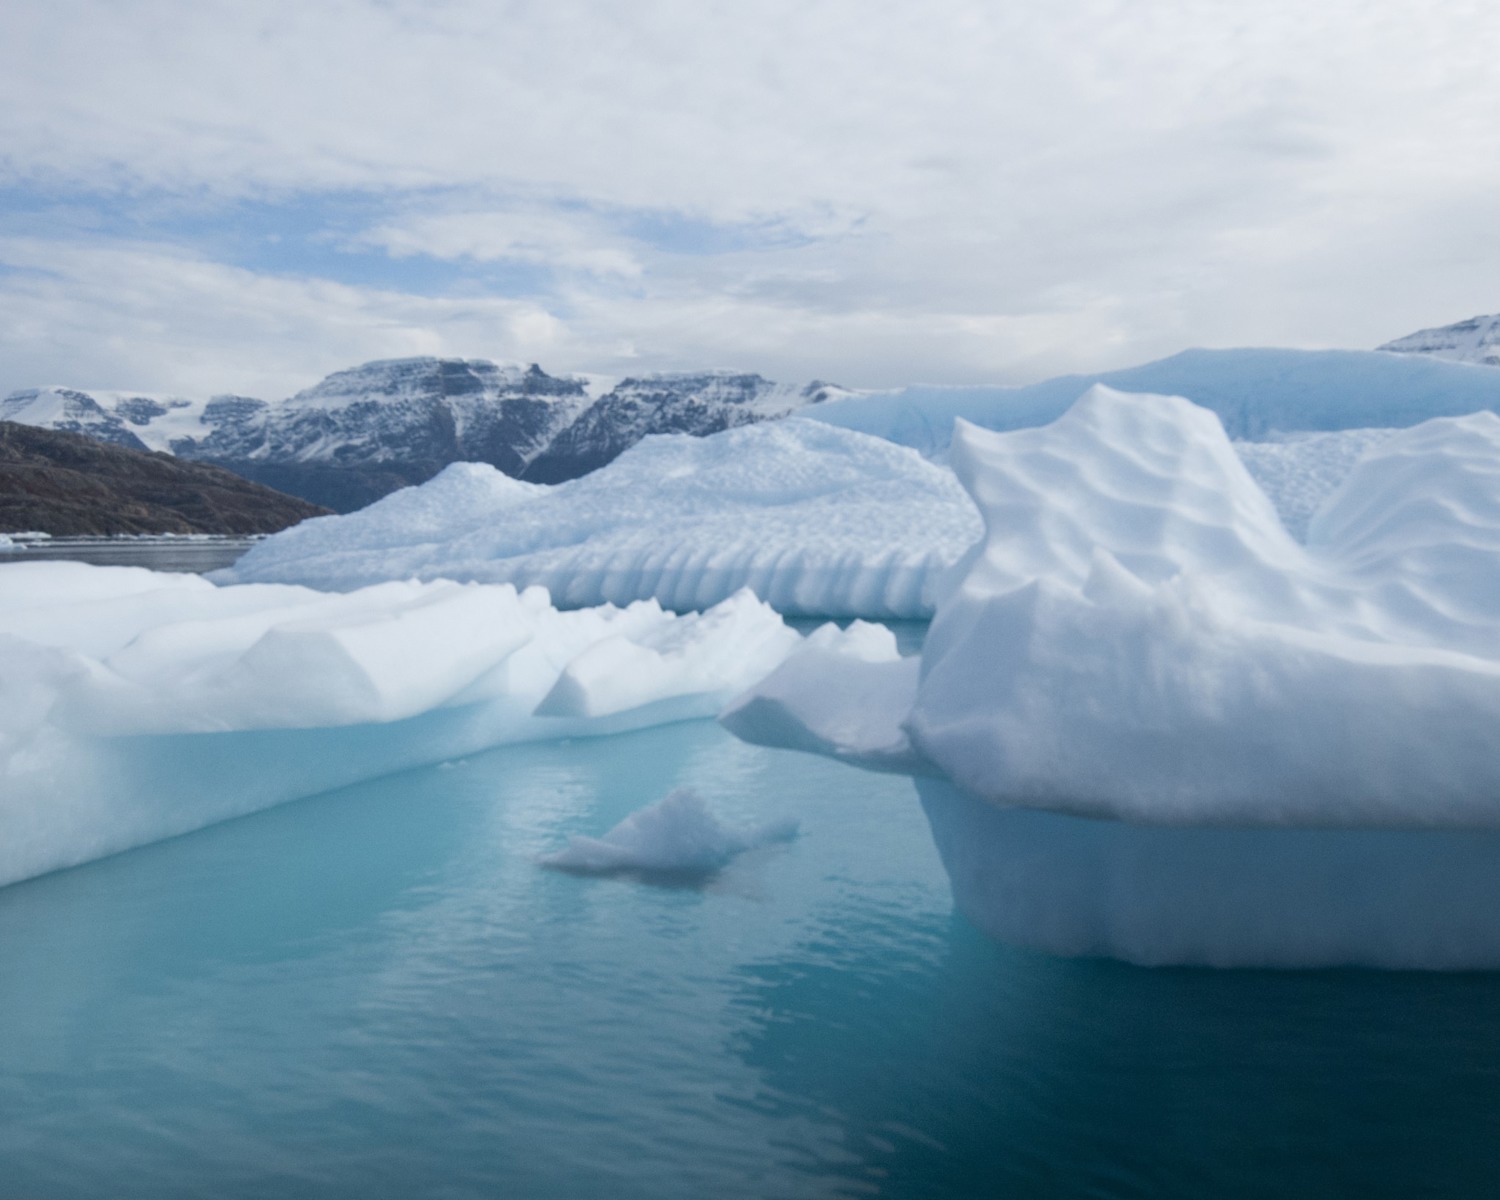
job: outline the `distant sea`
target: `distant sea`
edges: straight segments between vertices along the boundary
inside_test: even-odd
[[[32,539],[12,534],[20,544],[16,549],[0,550],[0,566],[10,562],[68,560],[107,566],[138,566],[160,571],[184,573],[203,573],[230,566],[259,539],[254,537],[191,535],[184,536],[94,537]]]

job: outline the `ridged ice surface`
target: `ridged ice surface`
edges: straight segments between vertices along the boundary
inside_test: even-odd
[[[480,464],[455,464],[424,486],[401,491],[355,514],[307,522],[260,544],[220,578],[244,582],[293,582],[343,590],[392,578],[443,578],[546,586],[560,605],[619,604],[649,598],[680,612],[714,604],[747,587],[782,613],[899,618],[930,615],[943,574],[980,534],[979,516],[950,471],[884,440],[797,419],[736,428],[707,438],[649,437],[594,474],[552,488],[520,483]]]
[[[196,577],[69,563],[18,563],[0,568],[0,885],[338,786],[509,742],[598,734],[716,713],[728,698],[771,670],[800,640],[779,616],[746,592],[700,614],[674,616],[653,603],[559,612],[540,589],[399,581],[337,595],[288,586],[216,587]]]
[[[1500,419],[1489,412],[1430,421],[1379,440],[1312,516],[1306,547],[1291,537],[1210,413],[1176,397],[1130,396],[1097,386],[1051,426],[1002,434],[960,426],[952,463],[985,516],[986,536],[965,562],[963,581],[942,601],[898,720],[901,662],[860,668],[885,677],[854,690],[842,684],[785,686],[805,648],[729,709],[736,733],[890,768],[893,726],[909,737],[915,772],[935,776],[977,809],[933,795],[959,901],[987,928],[1047,947],[1160,961],[1500,965],[1500,924],[1474,920],[1500,900],[1500,759],[1492,752],[1500,715]],[[1075,844],[1076,887],[1051,871],[1057,904],[1026,906],[1041,847]],[[986,806],[1104,819],[1105,826],[990,822]],[[1278,891],[1334,906],[1313,922],[1274,902]],[[1202,837],[1124,831],[1148,825],[1201,832]],[[1226,915],[1256,909],[1255,921],[1205,919],[1219,905]],[[1170,916],[1174,904],[1197,911],[1189,930]],[[880,696],[861,720],[861,695]],[[1088,920],[1068,906],[1095,905]]]

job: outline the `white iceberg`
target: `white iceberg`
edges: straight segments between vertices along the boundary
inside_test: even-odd
[[[743,736],[915,773],[960,905],[979,925],[1009,939],[1067,952],[1105,953],[1144,962],[1500,966],[1500,893],[1500,453],[1500,419],[1489,412],[1430,421],[1380,440],[1312,516],[1305,547],[1291,537],[1210,412],[1175,397],[1129,396],[1097,386],[1051,426],[999,434],[960,424],[952,463],[984,515],[986,530],[934,620],[919,665],[851,659],[828,687],[788,686],[806,647],[725,712],[724,723]],[[880,699],[863,717],[864,694]]]
[[[347,589],[394,578],[448,579],[547,587],[559,606],[622,604],[648,598],[678,612],[708,607],[747,587],[784,614],[902,618],[930,616],[941,576],[980,534],[979,516],[950,471],[881,439],[796,419],[743,427],[701,439],[678,435],[649,437],[594,474],[552,487],[521,483],[481,464],[454,464],[426,485],[397,492],[356,514],[311,520],[262,542],[216,579],[238,582],[293,582],[328,589]]]
[[[700,795],[690,789],[677,789],[656,803],[631,814],[598,839],[581,834],[571,838],[566,848],[541,860],[542,865],[569,872],[588,874],[636,873],[650,876],[701,877],[716,873],[745,851],[794,839],[799,827],[795,820],[785,819],[749,827],[728,825],[710,811]]]
[[[774,668],[801,640],[770,608],[743,591],[702,614],[672,615],[653,602],[561,612],[542,590],[451,583],[388,583],[340,595],[281,585],[214,586],[198,577],[62,562],[9,564],[0,569],[0,885],[327,789],[515,741],[599,734],[717,713],[725,700]]]

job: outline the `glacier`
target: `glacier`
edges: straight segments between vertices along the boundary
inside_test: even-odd
[[[744,591],[698,614],[672,615],[653,602],[559,612],[542,589],[479,584],[392,582],[340,594],[282,585],[216,586],[195,576],[64,562],[22,562],[0,568],[0,886],[307,795],[506,743],[604,734],[715,714],[731,696],[773,669],[801,640],[772,609]]]
[[[857,764],[914,774],[960,907],[981,927],[1005,939],[1065,953],[1105,954],[1145,963],[1500,967],[1500,758],[1493,753],[1500,708],[1500,418],[1489,411],[1430,420],[1377,438],[1308,518],[1305,544],[1292,536],[1212,413],[1177,396],[1129,395],[1096,385],[1051,425],[1000,433],[959,422],[951,463],[985,519],[985,534],[961,563],[915,663],[866,638],[802,644],[720,718],[747,740],[827,753]]]
[[[942,577],[980,535],[980,517],[951,471],[882,439],[794,418],[739,427],[703,438],[675,435],[649,436],[589,476],[553,486],[522,483],[481,464],[455,464],[421,487],[402,490],[355,514],[307,521],[252,548],[235,566],[214,576],[222,582],[293,582],[326,589],[347,589],[389,579],[452,579],[546,587],[559,605],[580,606],[651,599],[680,612],[712,605],[747,587],[783,614],[899,618],[930,615]]]
[[[1095,374],[1062,376],[1025,386],[916,386],[831,399],[805,412],[805,418],[880,436],[939,459],[946,455],[955,418],[997,431],[1036,427],[1056,419],[1096,382],[1124,392],[1179,395],[1217,414],[1232,440],[1261,442],[1275,435],[1409,426],[1431,418],[1500,410],[1500,372],[1423,355],[1372,351],[1251,348],[1218,350],[1194,349],[1139,366]]]

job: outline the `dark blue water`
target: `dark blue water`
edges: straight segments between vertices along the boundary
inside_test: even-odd
[[[457,1197],[1484,1196],[1500,1184],[1500,978],[1488,976],[1160,971],[1050,958],[991,945],[956,918],[910,782],[739,744],[700,722],[605,740],[516,748],[319,797],[0,892],[0,1194],[9,1197]],[[801,840],[740,861],[709,888],[669,888],[548,873],[533,861],[576,832],[598,833],[678,785],[694,786],[730,818],[801,817]]]

